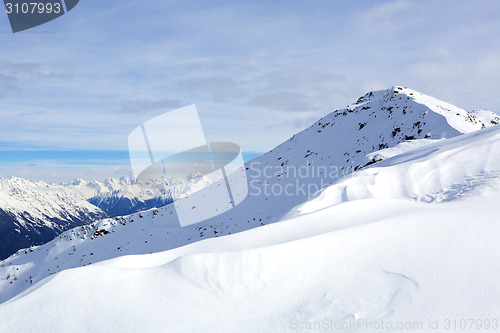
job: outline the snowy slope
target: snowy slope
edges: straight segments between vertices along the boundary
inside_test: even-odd
[[[378,166],[373,153],[381,149],[393,148],[398,149],[398,144],[411,139],[411,146],[403,151],[418,150],[419,145],[440,144],[442,138],[458,137],[464,132],[471,132],[482,128],[481,122],[463,110],[406,88],[396,87],[390,90],[369,93],[345,109],[333,112],[273,150],[247,164],[250,192],[245,201],[226,213],[196,225],[179,228],[175,210],[171,205],[119,218],[109,219],[67,232],[48,244],[12,257],[1,264],[5,267],[0,268],[0,276],[10,274],[9,270],[15,268],[17,280],[0,280],[0,301],[5,301],[51,274],[69,268],[78,267],[128,254],[145,254],[167,250],[208,238],[226,235],[279,221],[295,207],[317,196],[316,192],[321,188],[336,183],[344,177],[361,168]],[[272,189],[287,189],[287,193],[272,193]],[[301,174],[300,170],[305,170],[307,174]],[[417,138],[425,139],[421,143]]]
[[[36,183],[16,177],[8,179],[0,177],[0,260],[20,249],[35,244],[42,244],[51,240],[63,231],[91,222],[104,217],[105,213],[77,195],[67,191],[62,187],[41,182]]]
[[[111,257],[108,251],[113,250],[116,258],[52,275],[16,298],[0,306],[0,332],[23,331],[60,332],[70,331],[171,332],[290,332],[319,323],[331,331],[336,323],[347,326],[346,332],[373,331],[369,325],[411,325],[418,331],[458,331],[445,329],[446,320],[474,318],[492,323],[497,320],[500,307],[500,263],[500,224],[498,202],[500,198],[500,127],[490,127],[476,132],[415,146],[347,177],[326,189],[317,197],[293,209],[287,220],[225,237],[204,240],[168,251],[139,255],[125,255],[150,249],[154,252],[174,229],[165,216],[168,210],[144,212],[135,220],[104,221],[87,231],[90,237],[81,237],[83,232],[69,231],[56,241],[5,261],[0,276],[10,276],[0,284],[1,295],[14,296],[13,288],[20,288],[29,273],[51,269],[53,264],[91,256],[97,261]],[[428,324],[438,320],[438,329],[429,329]],[[354,321],[358,326],[348,326]]]

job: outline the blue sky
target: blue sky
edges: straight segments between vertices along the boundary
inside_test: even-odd
[[[500,112],[500,19],[500,2],[495,0],[464,1],[446,0],[337,1],[333,0],[263,1],[218,1],[82,0],[74,10],[60,18],[42,26],[16,34],[11,34],[6,14],[0,14],[0,176],[17,176],[54,181],[83,177],[100,179],[128,172],[126,156],[128,134],[141,123],[167,111],[190,104],[196,104],[207,138],[213,141],[231,141],[239,144],[245,152],[265,152],[327,113],[353,102],[366,91],[404,85],[467,109],[482,108]]]

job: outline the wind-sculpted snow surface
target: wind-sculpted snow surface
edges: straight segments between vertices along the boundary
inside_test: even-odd
[[[288,216],[299,215],[348,201],[376,198],[409,198],[417,201],[436,202],[456,200],[468,195],[480,195],[484,192],[495,191],[500,183],[500,128],[493,127],[454,138],[433,143],[426,142],[422,147],[399,154],[380,162],[372,168],[360,171],[342,180],[326,189],[316,198],[294,209]],[[384,157],[384,152],[380,151],[376,155]]]
[[[500,271],[497,258],[500,246],[497,202],[500,197],[498,190],[494,195],[468,198],[459,202],[447,202],[434,205],[402,199],[374,199],[348,202],[278,223],[217,239],[210,239],[165,252],[134,256],[125,256],[81,268],[66,270],[45,280],[16,299],[0,306],[0,332],[22,331],[55,332],[73,331],[78,332],[157,332],[167,330],[171,332],[289,332],[311,325],[347,325],[346,332],[373,331],[382,323],[425,331],[434,331],[428,328],[429,321],[439,321],[442,326],[447,318],[478,318],[492,322],[497,317]]]
[[[425,320],[447,315],[491,315],[500,305],[495,297],[500,269],[491,263],[499,249],[498,216],[499,183],[496,177],[500,172],[500,128],[482,129],[483,123],[465,111],[405,88],[397,87],[389,90],[369,93],[344,110],[335,111],[271,151],[247,164],[250,194],[242,204],[217,218],[180,229],[172,205],[122,217],[108,219],[66,232],[48,244],[21,251],[0,264],[0,303],[19,296],[0,307],[0,321],[13,328],[17,313],[30,313],[31,317],[19,325],[29,331],[43,317],[42,331],[61,331],[66,323],[84,331],[135,330],[185,332],[200,330],[208,332],[269,332],[293,330],[302,324],[323,319],[344,320]],[[468,281],[478,281],[472,289],[463,291]],[[101,316],[91,321],[84,319],[97,311]],[[67,303],[76,299],[80,302],[76,310]],[[52,301],[45,307],[39,306],[48,296]],[[469,303],[463,304],[464,292]],[[60,313],[54,309],[69,309]]]

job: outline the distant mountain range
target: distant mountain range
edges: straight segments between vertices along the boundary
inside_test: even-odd
[[[61,184],[50,184],[43,182],[36,182],[14,177],[8,179],[0,177],[0,261],[20,249],[48,242],[64,231],[93,222],[106,217],[122,216],[149,209],[164,206],[172,202],[171,190],[186,193],[202,185],[202,180],[195,177],[188,182],[177,179],[159,180],[157,184],[146,189],[136,185],[133,178],[129,176],[118,179],[109,179],[103,182],[79,180]]]
[[[89,181],[79,179],[68,183],[60,184],[65,188],[79,195],[111,216],[117,216],[126,215],[155,207],[161,207],[172,202],[172,197],[169,189],[164,183],[160,183],[153,189],[145,189],[136,185],[133,177],[130,176],[117,179],[108,179],[103,182],[93,180]]]

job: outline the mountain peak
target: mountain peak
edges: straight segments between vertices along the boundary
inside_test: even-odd
[[[389,89],[374,91],[369,92],[358,99],[355,103],[348,106],[346,110],[358,110],[361,105],[361,110],[375,109],[379,108],[381,112],[388,111],[391,119],[394,110],[400,109],[404,111],[400,116],[402,121],[414,118],[409,114],[417,112],[420,118],[428,117],[433,118],[434,125],[443,126],[438,124],[445,120],[448,125],[459,133],[469,133],[485,126],[491,126],[490,122],[493,117],[489,115],[485,118],[477,117],[472,113],[451,104],[406,87],[396,85]],[[436,115],[442,116],[445,119],[440,119]],[[409,113],[405,112],[409,109]]]

